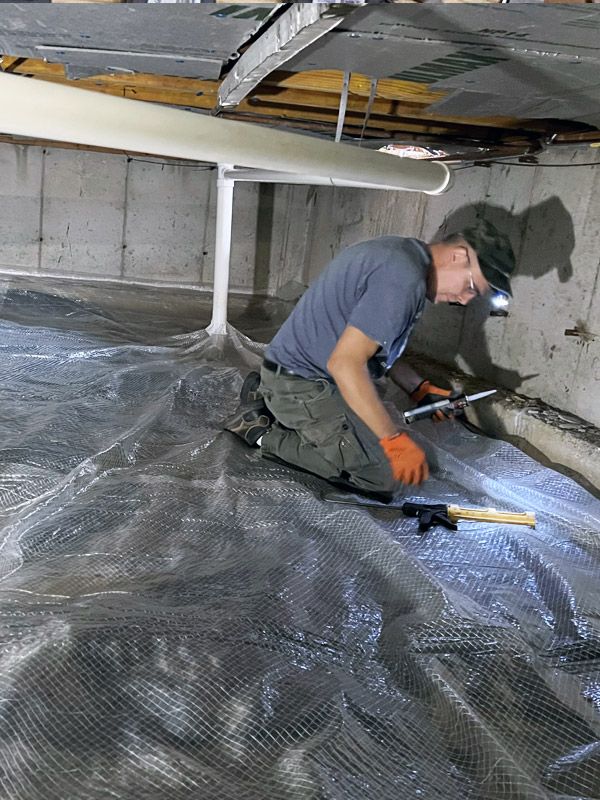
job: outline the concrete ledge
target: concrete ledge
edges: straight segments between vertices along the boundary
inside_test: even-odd
[[[542,463],[574,479],[595,495],[600,497],[600,429],[580,418],[547,405],[539,399],[531,399],[498,388],[497,394],[467,409],[467,419],[489,435],[509,441]],[[449,380],[454,384],[461,384],[467,393],[475,392],[494,387],[488,383],[441,364],[411,353],[408,359],[418,371],[434,380]]]

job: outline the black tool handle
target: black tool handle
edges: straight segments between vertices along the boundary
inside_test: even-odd
[[[446,528],[453,531],[457,530],[457,525],[449,519],[447,505],[443,504],[429,504],[413,503],[408,501],[402,504],[402,510],[405,515],[419,518],[419,532],[425,532],[436,525],[441,525]]]
[[[447,505],[443,504],[436,504],[416,503],[407,501],[402,504],[402,511],[406,516],[417,517],[421,516],[424,512],[429,512],[433,513],[438,512],[447,513]]]

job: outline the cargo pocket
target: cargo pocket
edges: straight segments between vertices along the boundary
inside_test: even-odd
[[[362,423],[349,417],[350,428],[340,443],[340,458],[343,464],[343,468],[351,483],[368,491],[389,493],[395,491],[397,485],[394,479],[390,465],[375,435]]]
[[[345,411],[345,407],[339,391],[335,385],[324,379],[320,379],[317,381],[312,381],[315,385],[310,393],[304,395],[302,398],[308,417],[316,421],[331,421],[344,415]]]
[[[303,404],[306,416],[306,423],[302,432],[307,440],[319,446],[324,446],[329,444],[334,447],[339,440],[345,429],[346,422],[345,407],[337,387],[325,380],[319,380],[320,389],[315,388],[312,395],[303,399]]]
[[[380,463],[380,458],[379,454],[374,447],[370,450],[357,433],[349,419],[345,418],[339,444],[340,457],[344,470],[352,474],[370,465]]]

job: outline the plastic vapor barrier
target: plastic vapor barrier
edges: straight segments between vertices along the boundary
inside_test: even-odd
[[[262,349],[232,329],[226,338],[174,331],[165,321],[131,314],[118,318],[88,303],[6,288],[0,296],[0,795],[13,800],[159,799],[331,800],[599,798],[600,794],[600,622],[600,502],[568,478],[546,469],[506,443],[479,437],[457,423],[414,425],[410,433],[427,449],[433,477],[410,498],[537,513],[537,528],[461,522],[457,533],[438,527],[420,536],[415,521],[390,510],[370,510],[324,502],[325,481],[267,460],[219,427],[221,420],[235,409],[243,377],[258,361]]]

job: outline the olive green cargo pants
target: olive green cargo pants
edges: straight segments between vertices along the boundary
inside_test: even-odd
[[[271,455],[329,480],[349,483],[358,488],[371,492],[392,493],[396,487],[388,461],[376,437],[346,405],[336,385],[323,379],[310,380],[300,377],[276,374],[262,367],[260,392],[276,420],[271,430],[262,437],[261,450],[266,457]]]

